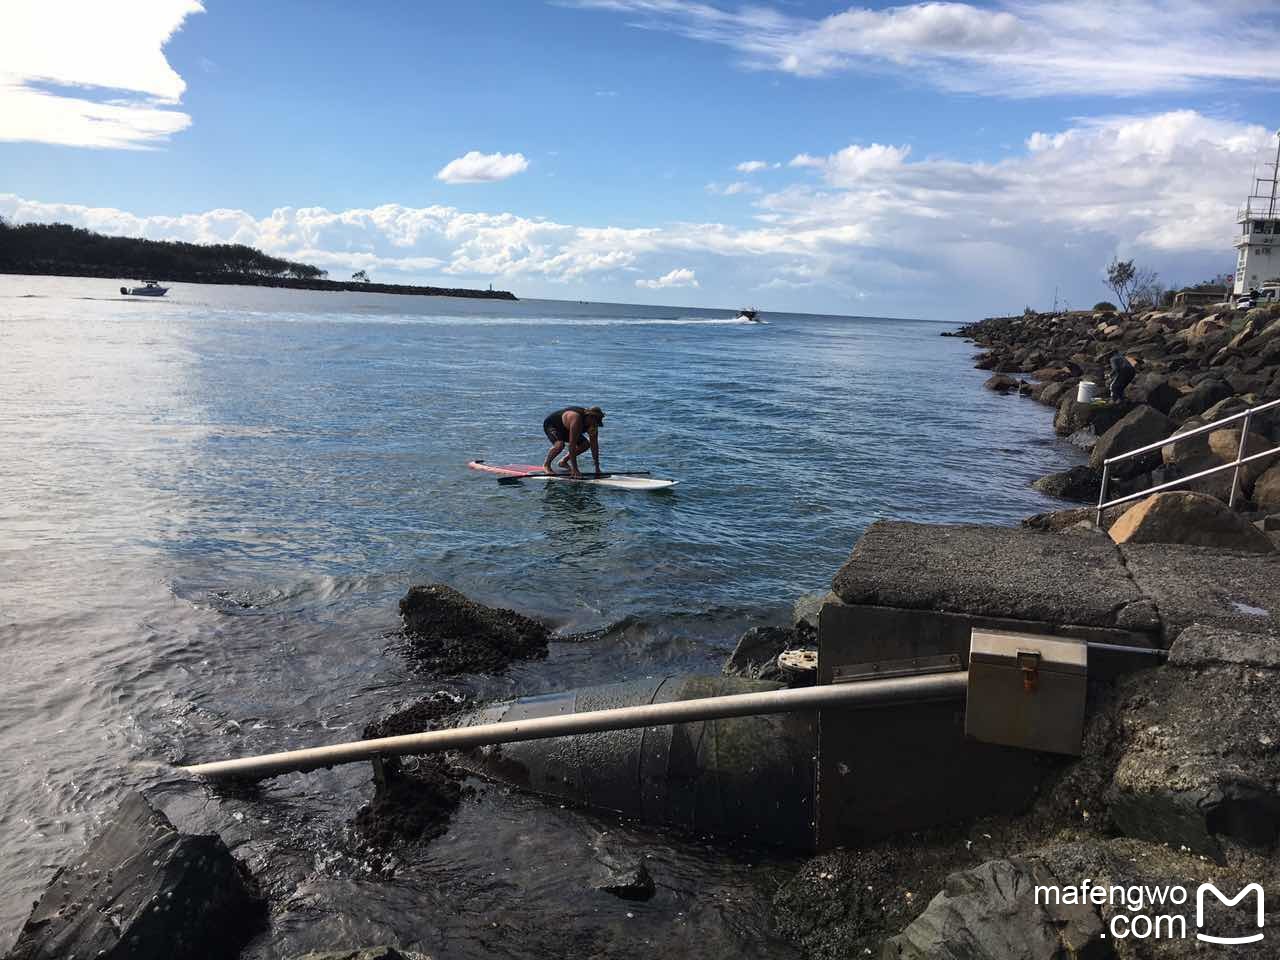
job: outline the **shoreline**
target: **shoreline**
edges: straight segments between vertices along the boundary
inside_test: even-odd
[[[249,274],[210,274],[186,272],[166,276],[162,283],[183,283],[222,286],[233,285],[280,288],[329,292],[357,292],[417,296],[427,296],[516,301],[520,299],[509,291],[438,287],[421,285],[276,277],[262,277]],[[25,268],[14,265],[0,266],[0,274],[16,276],[70,277],[88,279],[109,279],[119,283],[121,278],[134,275],[137,271],[127,266],[100,267],[83,265],[60,268],[43,265],[39,268]]]

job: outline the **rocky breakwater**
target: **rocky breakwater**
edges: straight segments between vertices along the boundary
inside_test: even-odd
[[[1054,431],[1090,453],[1090,463],[1039,479],[1034,486],[1047,494],[1081,502],[1097,502],[1104,460],[1280,397],[1280,305],[1247,310],[1183,308],[1132,313],[1088,311],[989,318],[949,334],[969,339],[985,349],[974,358],[978,368],[994,372],[986,386],[1004,393],[1020,393],[1056,409]],[[1185,477],[1235,459],[1241,443],[1239,421],[1189,440],[1167,444],[1158,452],[1113,466],[1108,496],[1119,496]],[[1238,505],[1261,516],[1280,512],[1280,463],[1265,459],[1248,464],[1241,472]],[[1136,374],[1118,401],[1077,402],[1080,381],[1092,381],[1106,398],[1109,360],[1116,351],[1137,360]],[[1280,409],[1252,418],[1244,447],[1246,455],[1280,446]],[[1231,497],[1232,471],[1225,471],[1182,486],[1226,501]]]

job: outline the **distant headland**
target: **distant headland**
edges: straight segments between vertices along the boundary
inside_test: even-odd
[[[512,292],[370,282],[360,270],[348,281],[330,280],[326,271],[312,265],[274,257],[243,244],[203,244],[108,236],[66,224],[10,224],[0,217],[0,273],[30,275],[81,276],[123,279],[143,279],[206,284],[250,285],[315,290],[516,300]]]

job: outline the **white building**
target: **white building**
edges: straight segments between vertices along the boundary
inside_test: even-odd
[[[1233,293],[1237,297],[1260,288],[1269,281],[1280,279],[1280,143],[1278,141],[1276,163],[1268,164],[1273,175],[1269,178],[1254,178],[1253,188],[1237,218],[1242,230],[1233,243],[1238,252]],[[1280,131],[1276,134],[1280,142]]]

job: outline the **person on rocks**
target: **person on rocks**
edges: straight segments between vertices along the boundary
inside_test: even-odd
[[[1135,376],[1135,365],[1129,358],[1118,351],[1112,354],[1110,362],[1110,397],[1113,402],[1120,402],[1123,398],[1125,389]]]
[[[558,466],[562,469],[568,467],[572,478],[582,478],[576,458],[590,447],[596,474],[600,474],[598,431],[605,417],[604,411],[598,405],[587,408],[574,406],[560,409],[550,414],[544,419],[543,428],[551,447],[544,459],[543,469],[551,473],[554,459],[563,449],[564,455]]]

